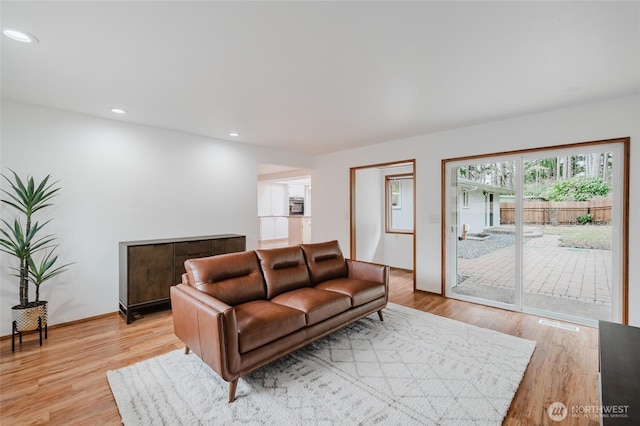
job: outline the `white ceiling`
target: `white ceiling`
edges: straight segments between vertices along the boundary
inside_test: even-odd
[[[324,153],[520,115],[640,92],[640,2],[626,2],[456,2],[366,2],[152,2],[59,2],[1,1],[1,26],[23,29],[39,37],[39,45],[24,45],[2,37],[1,98],[225,139],[312,154]],[[125,117],[114,116],[109,109],[116,106],[130,111]],[[241,133],[236,139],[227,135],[233,131]]]
[[[311,169],[303,169],[280,165],[261,163],[257,163],[257,173],[259,180],[268,181],[285,182],[295,184],[310,184]]]

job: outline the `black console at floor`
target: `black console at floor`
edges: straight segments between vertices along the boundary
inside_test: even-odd
[[[218,235],[122,242],[119,243],[119,304],[120,312],[125,316],[127,324],[131,323],[134,319],[133,312],[150,309],[170,307],[170,287],[180,282],[182,274],[185,273],[184,264],[185,260],[194,258],[211,256],[242,251],[246,251],[246,239],[245,235],[227,234]]]
[[[600,412],[603,425],[640,425],[640,328],[604,321],[599,321],[599,347],[601,404]]]

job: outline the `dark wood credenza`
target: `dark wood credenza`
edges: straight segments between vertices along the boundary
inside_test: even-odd
[[[246,237],[242,235],[229,234],[169,239],[119,242],[119,304],[120,312],[125,316],[127,324],[132,323],[134,311],[155,307],[161,308],[170,306],[170,287],[181,282],[181,275],[185,273],[184,264],[185,260],[192,258],[204,257],[228,253],[246,251]]]
[[[640,328],[600,320],[599,325],[599,353],[601,412],[601,425],[640,425]]]

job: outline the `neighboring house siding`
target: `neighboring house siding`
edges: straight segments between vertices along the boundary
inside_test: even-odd
[[[462,203],[463,194],[460,195],[460,205],[463,206],[459,211],[460,212],[459,231],[459,235],[462,235],[463,229],[463,225],[466,225],[467,232],[477,233],[482,232],[485,227],[486,203],[485,197],[481,191],[467,191],[468,195],[468,206],[464,207]]]
[[[405,179],[401,181],[400,189],[401,191],[400,206],[396,209],[394,209],[392,222],[391,225],[392,229],[413,229],[413,179]]]

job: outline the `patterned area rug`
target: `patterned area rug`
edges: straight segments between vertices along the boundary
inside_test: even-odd
[[[298,424],[360,424],[501,425],[535,348],[533,342],[389,303],[383,323],[374,314],[240,379],[235,403],[227,403],[228,385],[193,353],[185,355],[182,349],[107,373],[107,377],[125,425]]]

